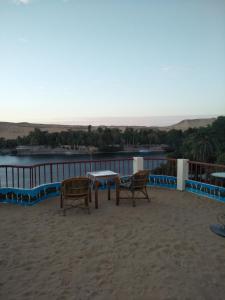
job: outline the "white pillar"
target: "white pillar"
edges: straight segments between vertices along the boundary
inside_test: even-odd
[[[135,173],[139,171],[144,169],[144,161],[143,157],[133,157],[133,173]]]
[[[177,190],[183,191],[184,189],[185,191],[185,180],[189,179],[188,178],[188,159],[177,159]]]

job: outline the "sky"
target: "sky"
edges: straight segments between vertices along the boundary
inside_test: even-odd
[[[0,121],[78,124],[94,124],[119,125],[123,124],[144,125],[151,121],[158,125],[164,125],[185,118],[225,115],[225,0],[0,0]]]

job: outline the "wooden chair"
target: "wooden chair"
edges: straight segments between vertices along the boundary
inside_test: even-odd
[[[73,177],[75,178],[70,178],[63,181],[62,180],[61,189],[61,205],[60,205],[63,210],[64,216],[65,214],[67,209],[69,209],[75,207],[80,207],[86,209],[90,214],[89,201],[91,201],[91,196],[90,181],[88,177]],[[84,199],[83,203],[80,201]]]
[[[136,204],[135,199],[147,199],[150,203],[150,199],[147,192],[147,184],[149,180],[149,176],[150,172],[149,170],[141,170],[134,174],[135,175],[130,176],[126,179],[121,179],[121,181],[118,188],[119,190],[119,196],[117,199],[117,205],[119,205],[120,198],[121,199],[127,199],[131,197],[120,197],[120,195],[122,191],[126,191],[131,194],[132,203],[135,208]],[[135,198],[135,193],[141,193],[145,196],[143,197]]]

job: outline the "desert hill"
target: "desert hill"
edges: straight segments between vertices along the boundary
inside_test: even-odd
[[[6,122],[0,122],[0,137],[2,137],[8,139],[14,139],[18,137],[19,136],[25,136],[27,135],[36,128],[37,128],[43,131],[48,131],[49,133],[65,131],[70,130],[87,130],[87,126],[78,126],[68,125],[48,124],[44,124],[30,123],[24,122],[20,123]]]
[[[22,122],[23,123],[4,122],[0,122],[0,138],[10,139],[14,139],[20,136],[25,136],[27,135],[36,128],[37,128],[43,131],[47,131],[51,133],[56,132],[60,132],[70,130],[83,130],[87,131],[88,127],[89,126],[71,125],[47,124],[41,124]],[[152,128],[160,130],[164,130],[167,131],[173,129],[181,130],[183,131],[189,128],[194,128],[205,127],[213,123],[216,118],[208,118],[204,119],[196,119],[184,120],[176,124],[170,126],[162,127],[156,127],[134,126],[128,126],[133,128]],[[123,132],[127,126],[107,126],[113,128],[120,128]],[[97,126],[92,126],[93,130],[97,128]]]
[[[209,125],[210,125],[217,119],[215,118],[206,118],[204,119],[189,119],[183,120],[176,124],[170,126],[162,127],[158,127],[158,129],[168,131],[173,129],[185,131],[186,130],[189,128],[193,128],[206,127]]]

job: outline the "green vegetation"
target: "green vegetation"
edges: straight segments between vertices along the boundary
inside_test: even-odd
[[[0,138],[0,149],[12,149],[20,145],[44,145],[52,147],[52,148],[65,145],[69,145],[73,149],[78,149],[79,146],[95,146],[101,151],[116,151],[123,150],[124,148],[145,146],[160,145],[162,144],[167,145],[168,155],[175,158],[187,158],[191,160],[216,163],[225,164],[225,117],[221,116],[216,119],[213,124],[203,128],[189,129],[183,132],[180,130],[161,131],[149,128],[143,129],[134,129],[129,127],[123,132],[117,128],[99,127],[95,130],[93,130],[90,124],[87,131],[73,131],[71,130],[58,133],[50,133],[36,129],[27,136],[18,138],[14,140],[7,140],[3,138]]]

